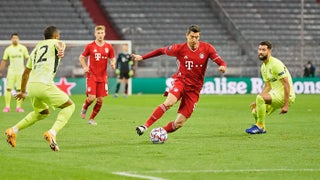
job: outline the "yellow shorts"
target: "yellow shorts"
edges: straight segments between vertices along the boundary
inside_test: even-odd
[[[50,85],[41,83],[33,82],[29,82],[27,86],[27,91],[28,95],[31,99],[33,108],[36,112],[40,112],[50,107],[54,109],[61,106],[69,100],[69,96],[58,88],[56,85],[52,84]]]
[[[9,89],[13,90],[14,88],[18,90],[22,89],[21,88],[21,86],[22,74],[20,73],[14,73],[14,74],[9,72],[6,78],[6,88]]]
[[[267,114],[271,114],[272,113],[277,109],[282,108],[284,104],[284,97],[283,92],[278,92],[273,90],[272,89],[269,93],[272,99],[272,101],[270,105],[267,104]],[[289,105],[293,104],[295,100],[295,97],[289,97]]]

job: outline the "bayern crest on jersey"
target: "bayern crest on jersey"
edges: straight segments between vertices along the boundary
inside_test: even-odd
[[[204,58],[204,54],[202,53],[200,53],[199,56],[202,60]]]
[[[108,53],[109,51],[109,49],[107,48],[105,48],[105,52]]]

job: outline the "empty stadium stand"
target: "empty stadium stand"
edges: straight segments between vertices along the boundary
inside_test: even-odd
[[[187,27],[192,24],[197,24],[202,28],[201,36],[201,40],[212,43],[216,48],[218,52],[227,62],[230,68],[229,75],[232,74],[232,68],[244,63],[247,57],[242,55],[241,49],[226,30],[210,7],[208,1],[196,1],[192,0],[178,1],[165,0],[159,1],[152,1],[138,0],[134,1],[122,0],[109,0],[107,1],[100,1],[103,6],[120,30],[124,38],[133,41],[134,49],[134,53],[142,54],[154,49],[176,43],[185,42],[185,35]],[[161,56],[154,59],[141,63],[137,73],[138,76],[148,76],[156,77],[161,76],[165,77],[169,76],[176,71],[176,63],[174,58],[165,56]],[[214,63],[209,63],[207,76],[220,75]],[[238,75],[240,72],[233,72]],[[236,69],[241,71],[241,67]],[[250,66],[255,65],[251,63]]]
[[[275,46],[273,53],[273,55],[284,61],[294,76],[301,76],[303,72],[303,64],[310,60],[315,64],[319,66],[320,64],[319,42],[320,34],[320,4],[313,0],[304,0],[304,11],[303,26],[301,26],[301,1],[283,0],[216,0],[227,15],[241,33],[245,40],[255,47],[261,40],[268,40],[273,42]],[[303,35],[302,32],[302,27],[304,27]],[[303,41],[300,40],[303,36]]]
[[[46,26],[51,25],[57,26],[61,31],[62,39],[70,40],[81,39],[83,40],[92,39],[92,28],[94,25],[88,14],[82,6],[81,1],[73,0],[66,1],[64,0],[43,0],[35,1],[13,0],[2,0],[0,8],[0,22],[1,26],[0,31],[0,39],[9,39],[11,33],[16,32],[20,34],[21,39],[32,40],[38,40],[43,39],[43,31]]]

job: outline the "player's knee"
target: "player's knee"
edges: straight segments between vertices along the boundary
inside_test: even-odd
[[[166,112],[168,110],[173,106],[169,104],[170,105],[166,104],[163,104],[163,106],[165,109]]]
[[[68,112],[73,113],[75,109],[75,105],[76,104],[72,103],[71,104],[65,107],[65,108],[69,108],[71,110]]]
[[[165,106],[167,110],[171,108],[175,103],[175,102],[168,101],[162,104]]]
[[[38,113],[37,115],[37,119],[40,120],[44,119],[48,116],[50,112],[49,113],[49,109],[45,109],[47,110],[44,110]]]
[[[94,96],[88,96],[87,99],[88,100],[91,102],[92,102],[97,98]]]
[[[69,106],[71,107],[74,112],[75,109],[75,104],[73,103]]]
[[[257,95],[256,100],[256,104],[264,104],[265,102],[264,98],[260,95]]]
[[[102,104],[103,102],[103,98],[99,97],[98,99],[97,97],[97,103]]]
[[[57,108],[63,109],[69,106],[74,105],[74,104],[69,98],[69,100]]]
[[[47,114],[47,116],[50,112],[49,109],[44,109],[46,110],[42,110],[42,111],[38,113],[43,115]]]

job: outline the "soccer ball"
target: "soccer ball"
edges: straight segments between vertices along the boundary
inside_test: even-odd
[[[150,139],[153,144],[162,144],[167,140],[168,136],[167,132],[166,131],[166,130],[161,127],[156,128],[152,129],[152,131],[150,133]]]

